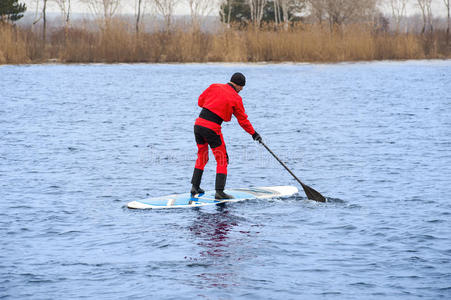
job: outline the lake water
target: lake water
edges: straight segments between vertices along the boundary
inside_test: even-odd
[[[217,64],[155,65],[148,64],[0,66],[0,298],[5,299],[325,299],[451,299],[451,61],[391,62],[327,64]],[[299,178],[329,198],[326,204],[308,200],[295,180],[233,120],[222,127],[230,158],[228,187],[295,185],[302,191],[294,197],[229,204],[221,208],[183,209],[164,211],[139,211],[126,208],[127,202],[152,196],[189,192],[196,151],[192,128],[199,111],[196,98],[210,83],[227,81],[235,70],[247,75],[247,85],[241,94],[250,120],[270,148],[281,157]],[[214,189],[215,162],[212,158],[205,171],[202,188]]]

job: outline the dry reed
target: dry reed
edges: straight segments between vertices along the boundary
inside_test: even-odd
[[[26,39],[23,33],[14,26],[6,24],[0,24],[0,64],[11,64],[28,63],[31,61],[27,54],[27,46]]]
[[[78,63],[101,62],[109,63],[122,62],[274,62],[290,61],[295,62],[328,62],[395,59],[441,58],[450,57],[450,51],[442,40],[446,36],[440,33],[427,36],[408,34],[396,34],[376,31],[372,26],[362,24],[345,26],[333,30],[319,25],[301,25],[293,27],[286,31],[269,26],[262,29],[249,28],[245,30],[231,29],[223,29],[213,33],[209,33],[182,28],[176,28],[170,31],[145,32],[136,34],[130,24],[116,20],[106,24],[100,24],[95,31],[86,22],[70,28],[60,28],[49,33],[47,42],[43,41],[40,33],[28,28],[20,28],[5,24],[0,24],[0,64],[33,63],[45,62],[51,59],[68,63]]]

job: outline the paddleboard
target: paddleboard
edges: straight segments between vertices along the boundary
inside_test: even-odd
[[[236,202],[253,199],[263,199],[290,196],[297,193],[298,189],[293,186],[271,186],[269,187],[241,188],[235,189],[229,189],[225,190],[226,193],[234,196],[234,199],[219,200],[215,199],[215,191],[208,191],[203,194],[195,195],[193,198],[190,193],[180,194],[175,194],[166,196],[149,198],[150,199],[128,202],[127,207],[133,209],[156,209],[179,208],[200,207],[210,205],[216,205],[221,203]]]

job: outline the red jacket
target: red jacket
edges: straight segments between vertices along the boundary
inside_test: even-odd
[[[199,106],[207,109],[221,117],[224,121],[229,122],[231,119],[232,113],[237,118],[238,122],[243,129],[251,135],[255,133],[254,129],[248,118],[243,105],[242,99],[232,86],[228,84],[212,84],[199,96],[198,103]]]

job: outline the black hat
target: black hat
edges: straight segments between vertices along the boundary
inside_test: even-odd
[[[245,86],[246,80],[245,76],[241,73],[239,72],[233,74],[230,80],[230,82],[234,83],[240,86]]]

